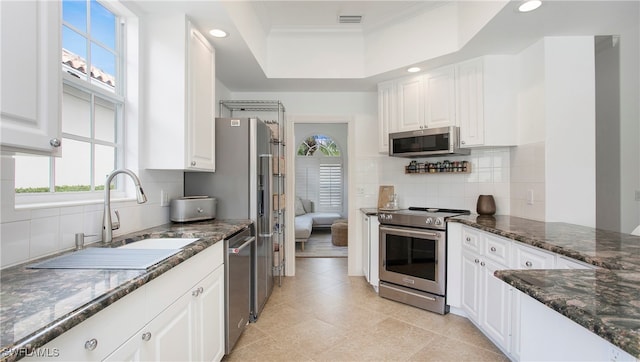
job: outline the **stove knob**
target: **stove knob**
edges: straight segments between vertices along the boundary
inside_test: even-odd
[[[392,214],[387,214],[387,220],[392,220],[393,217]]]
[[[443,219],[441,218],[436,218],[435,220],[435,224],[436,226],[440,226],[443,225]]]
[[[430,217],[429,216],[426,220],[426,224],[429,225],[431,225],[433,223],[433,219]]]

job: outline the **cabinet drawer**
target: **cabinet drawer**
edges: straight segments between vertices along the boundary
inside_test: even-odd
[[[509,265],[509,253],[511,241],[495,237],[485,236],[484,239],[483,253],[487,258],[504,265]]]
[[[512,263],[511,267],[518,269],[551,269],[555,267],[555,254],[540,249],[527,246],[518,242],[514,242]]]
[[[55,360],[62,361],[99,361],[103,359],[122,344],[146,323],[144,319],[145,301],[145,286],[142,286],[76,326],[49,342],[40,349],[49,353],[59,352],[55,359],[48,356],[37,356],[24,358],[30,361],[50,361]],[[95,340],[95,346],[92,350],[85,343]]]
[[[462,233],[462,242],[465,250],[472,251],[478,254],[482,253],[481,252],[481,248],[480,244],[481,240],[480,235],[477,231],[463,226]]]

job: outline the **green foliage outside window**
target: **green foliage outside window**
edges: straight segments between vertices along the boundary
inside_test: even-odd
[[[340,149],[336,143],[329,137],[325,135],[314,135],[307,138],[302,142],[298,148],[297,153],[298,156],[314,156],[318,149],[323,156],[337,157],[341,155]]]

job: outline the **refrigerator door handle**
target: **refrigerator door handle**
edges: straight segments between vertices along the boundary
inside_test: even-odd
[[[273,158],[271,154],[262,154],[259,156],[260,160],[260,178],[262,182],[260,189],[259,222],[262,227],[259,228],[259,236],[272,236],[273,232],[273,218],[271,217],[273,188],[272,179],[271,175],[272,171]]]

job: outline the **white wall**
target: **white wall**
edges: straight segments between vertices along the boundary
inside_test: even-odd
[[[546,149],[545,170],[546,182],[546,220],[567,222],[586,226],[595,227],[595,74],[594,36],[584,37],[545,37],[545,109]]]
[[[629,233],[640,223],[640,201],[634,200],[634,193],[640,190],[640,69],[640,25],[638,19],[640,12],[640,2],[630,2],[636,11],[630,11],[618,18],[615,24],[616,28],[611,30],[610,34],[620,34],[620,130],[621,138],[620,150],[621,176],[621,231]]]

